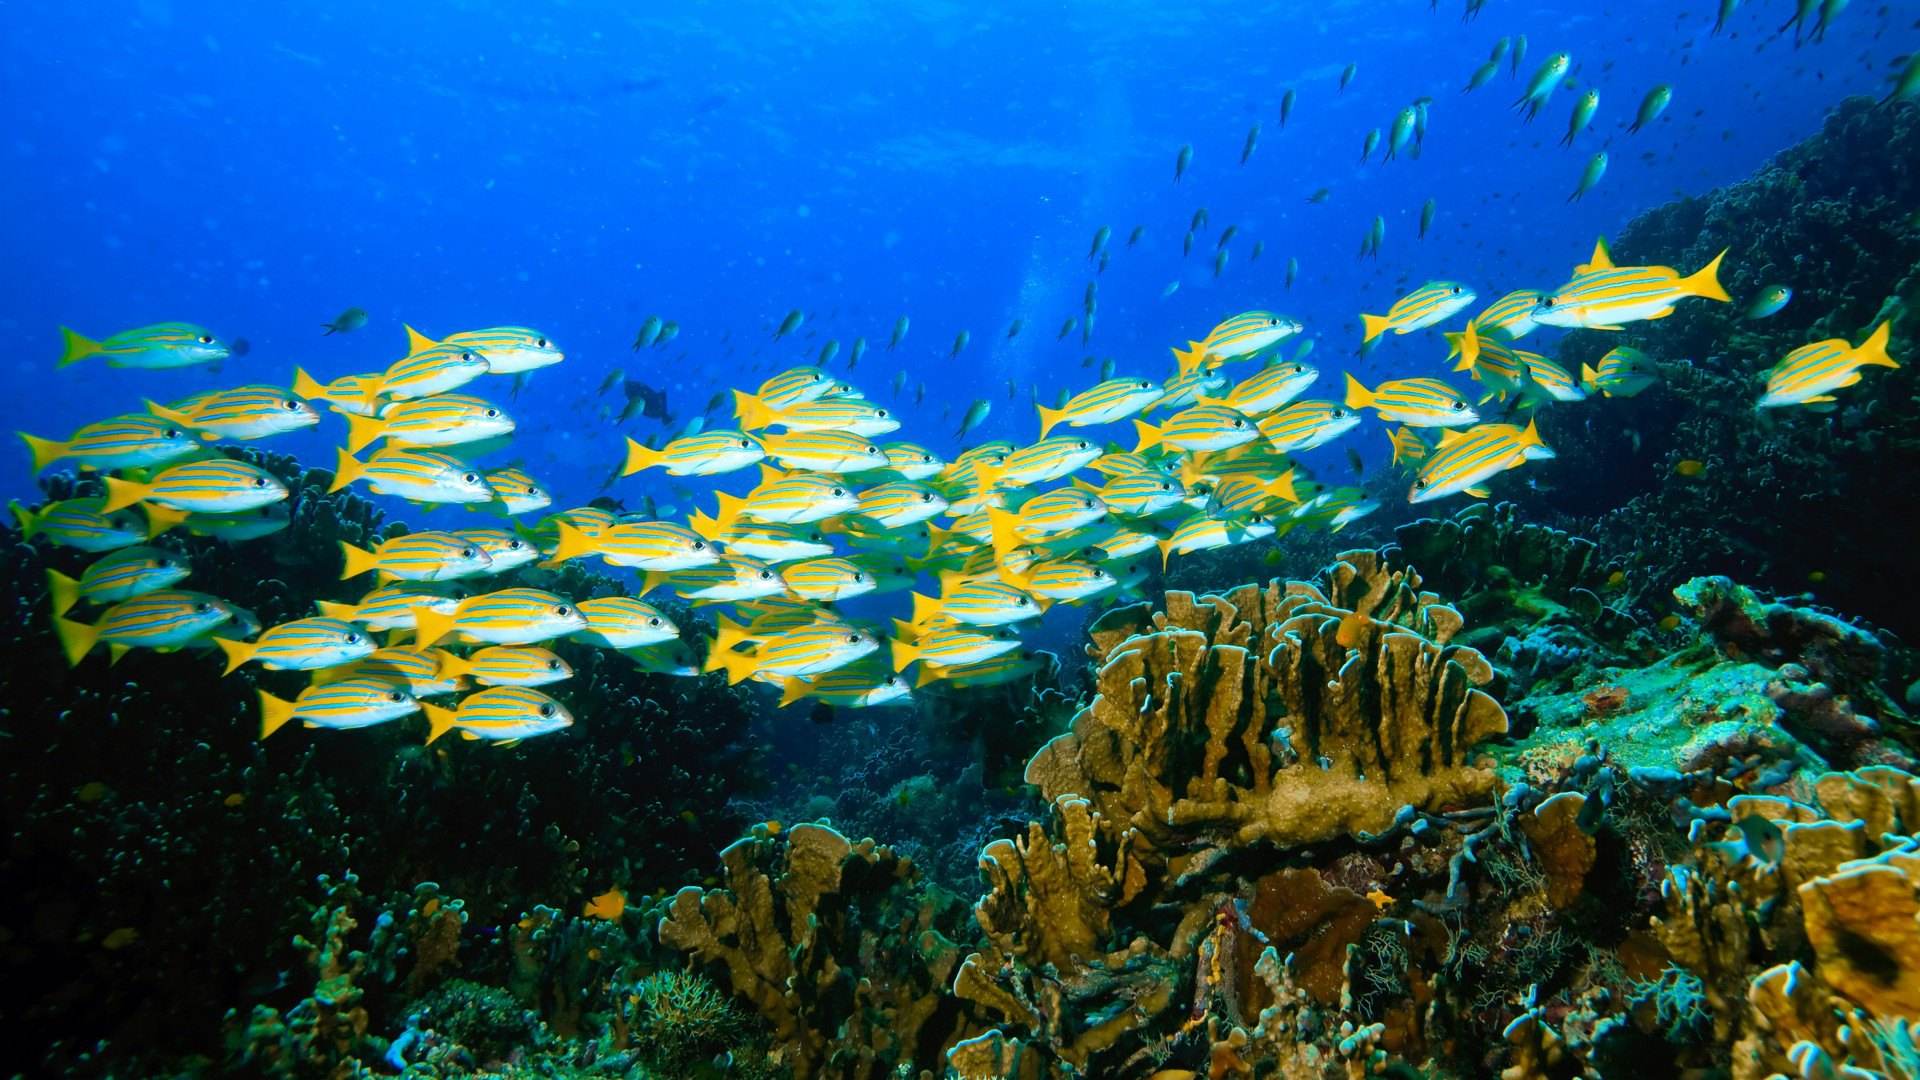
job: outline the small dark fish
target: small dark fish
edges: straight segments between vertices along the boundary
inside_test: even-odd
[[[950,358],[957,358],[966,347],[970,340],[970,332],[966,330],[962,330],[957,334],[950,354]]]
[[[643,323],[639,329],[631,349],[636,352],[653,345],[658,341],[664,326],[664,322],[658,315],[650,315]]]
[[[1090,260],[1099,256],[1106,246],[1111,235],[1111,227],[1102,224],[1094,235],[1088,254]]]
[[[1296,100],[1296,93],[1294,89],[1289,88],[1283,95],[1280,106],[1280,126],[1284,129],[1292,113]]]
[[[897,399],[904,388],[907,381],[907,373],[903,370],[899,370],[895,375],[891,381],[892,396]]]
[[[1251,247],[1249,254],[1249,261],[1257,261],[1264,250],[1264,240],[1256,240]]]
[[[662,327],[656,346],[663,346],[675,339],[681,330],[678,323],[674,321],[666,321]]]
[[[1103,274],[1109,264],[1111,255],[1111,250],[1102,252],[1098,260],[1095,272]]]
[[[715,393],[709,400],[702,411],[703,415],[712,413],[727,401],[728,392],[723,390]]]
[[[824,369],[837,357],[840,347],[838,339],[830,339],[822,345],[817,357],[816,366]]]
[[[1194,234],[1191,230],[1185,234],[1183,241],[1183,256],[1190,255],[1193,246]]]
[[[974,401],[967,410],[954,437],[958,439],[963,439],[986,419],[991,410],[991,402],[983,398]]]
[[[625,380],[624,370],[615,368],[609,371],[600,384],[596,392],[597,395],[603,395],[613,388],[622,384]]]
[[[1217,251],[1213,263],[1213,276],[1218,279],[1223,273],[1229,258],[1229,252],[1224,248]]]
[[[1288,259],[1285,276],[1285,288],[1291,289],[1297,277],[1299,266],[1297,257],[1291,257]]]
[[[1064,321],[1056,340],[1063,340],[1073,332],[1077,325],[1078,321],[1077,317],[1070,316]]]
[[[1209,215],[1206,207],[1202,206],[1194,211],[1190,223],[1189,231],[1197,232],[1206,227],[1209,220]]]
[[[324,336],[354,331],[365,326],[368,320],[368,313],[362,308],[356,306],[348,308],[330,322],[321,324],[325,330]]]
[[[917,382],[914,393],[914,403],[917,405],[922,404],[925,398],[926,390],[925,382]]]
[[[628,379],[624,383],[626,403],[619,416],[620,421],[624,422],[636,415],[657,420],[669,426],[675,421],[668,410],[666,392],[636,380]]]
[[[1257,145],[1261,126],[1256,122],[1249,130],[1244,143],[1240,163],[1243,167],[1249,161]]]
[[[1144,236],[1145,226],[1142,224],[1134,227],[1130,233],[1127,242],[1129,248],[1136,246]]]
[[[1424,203],[1421,210],[1419,221],[1418,239],[1424,239],[1434,219],[1436,211],[1436,201],[1430,197]]]
[[[1023,327],[1023,321],[1019,319],[1014,319],[1010,325],[1007,332],[1006,337],[1010,340],[1017,337]]]
[[[1357,63],[1350,63],[1342,72],[1339,79],[1337,92],[1343,92],[1353,81],[1357,73]]]
[[[1191,162],[1193,150],[1190,143],[1182,146],[1178,152],[1176,159],[1174,178],[1176,183],[1180,181]]]
[[[897,347],[907,335],[909,327],[909,316],[903,315],[896,321],[887,349],[891,350]]]
[[[849,351],[848,370],[852,371],[856,368],[859,361],[864,355],[867,349],[867,344],[864,337],[857,337]]]
[[[1221,233],[1217,241],[1216,246],[1217,250],[1224,249],[1230,242],[1237,233],[1237,225],[1229,224]]]
[[[778,340],[797,330],[804,321],[804,313],[797,308],[790,311],[777,327],[773,335],[774,340]]]
[[[1083,310],[1091,315],[1097,308],[1097,283],[1089,281],[1083,293]]]
[[[1318,189],[1307,197],[1305,200],[1311,204],[1325,204],[1330,196],[1330,188],[1323,187]]]

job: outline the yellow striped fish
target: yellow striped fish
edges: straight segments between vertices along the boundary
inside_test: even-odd
[[[1006,488],[1018,488],[1059,479],[1085,467],[1104,453],[1103,448],[1087,439],[1073,436],[1064,436],[1044,439],[1009,454],[993,474],[995,485]]]
[[[1205,509],[1210,517],[1241,517],[1264,513],[1282,503],[1296,503],[1300,501],[1294,482],[1294,470],[1289,469],[1275,477],[1251,476],[1233,476],[1215,482]]]
[[[415,609],[424,608],[450,616],[464,597],[452,594],[446,587],[405,581],[397,581],[379,587],[366,594],[358,603],[350,604],[316,600],[316,608],[322,616],[358,623],[372,631],[415,630]]]
[[[783,682],[779,708],[805,698],[812,698],[837,707],[856,708],[911,704],[911,689],[905,680],[874,663],[861,662],[843,669],[805,678],[789,677]]]
[[[455,390],[489,371],[488,361],[480,352],[457,345],[439,345],[411,354],[389,366],[381,375],[367,383],[362,390],[362,401],[372,407],[381,396],[402,400],[426,397]]]
[[[1396,301],[1385,316],[1362,314],[1365,341],[1369,342],[1389,330],[1402,335],[1437,324],[1470,305],[1477,299],[1477,294],[1465,285],[1452,281],[1430,281]]]
[[[62,460],[71,459],[82,469],[105,470],[144,468],[166,464],[197,452],[201,445],[187,430],[151,413],[136,413],[117,416],[80,427],[67,441],[42,439],[23,432],[17,433],[30,450],[34,471],[38,472]]]
[[[1318,447],[1347,432],[1359,423],[1361,418],[1358,413],[1333,402],[1318,400],[1295,401],[1258,421],[1258,430],[1275,450],[1284,453],[1298,453]]]
[[[905,558],[885,552],[857,552],[847,557],[872,579],[874,593],[900,592],[914,588],[918,575],[907,563]]]
[[[1513,440],[1521,446],[1522,457],[1528,461],[1554,459],[1558,454],[1538,440],[1528,438],[1525,429],[1514,423],[1490,422],[1469,430],[1479,431],[1483,434],[1498,434]],[[1449,430],[1442,433],[1437,445],[1441,447],[1449,446],[1466,436],[1467,431]]]
[[[504,436],[515,430],[516,422],[505,410],[479,397],[461,394],[439,394],[434,396],[392,402],[381,408],[377,416],[347,415],[349,452],[356,453],[380,438],[387,438],[389,448],[433,447],[460,445]]]
[[[546,591],[528,587],[514,587],[469,598],[460,602],[450,614],[422,606],[415,611],[415,645],[428,648],[453,634],[463,641],[494,645],[519,645],[552,639],[587,629],[589,623],[570,601]]]
[[[229,515],[191,514],[183,526],[194,535],[211,537],[232,542],[239,542],[256,539],[282,531],[291,524],[289,505],[283,502]]]
[[[967,576],[960,573],[942,574],[942,595],[937,599],[918,593],[912,594],[912,625],[916,627],[930,626],[941,619],[973,626],[999,626],[1039,618],[1045,609],[1024,589],[1002,580]]]
[[[168,407],[149,401],[145,403],[149,411],[169,423],[195,431],[206,441],[225,440],[249,441],[315,426],[320,422],[319,414],[302,400],[280,387],[269,385],[250,385],[216,392]]]
[[[326,685],[352,679],[375,679],[397,685],[419,698],[460,691],[468,686],[465,680],[443,674],[442,667],[452,654],[440,649],[423,649],[410,646],[391,646],[376,651],[360,661],[338,667],[315,671],[311,677],[313,685]]]
[[[107,552],[138,544],[148,537],[149,527],[138,515],[123,510],[109,513],[104,510],[105,500],[96,496],[51,502],[36,512],[17,502],[10,504],[25,540],[43,536],[50,542],[90,553]]]
[[[840,622],[814,622],[765,637],[751,653],[735,652],[734,647],[747,641],[747,629],[723,617],[718,622],[718,632],[711,645],[704,671],[725,671],[730,685],[756,675],[772,676],[784,681],[786,677],[817,675],[843,667],[877,650],[878,644],[872,634]]]
[[[94,605],[107,605],[172,586],[189,576],[190,568],[184,556],[157,548],[138,546],[116,550],[91,563],[77,580],[52,569],[46,572],[54,616],[62,616],[83,600]]]
[[[645,647],[679,638],[679,628],[660,610],[634,597],[612,596],[581,601],[576,608],[587,623],[585,629],[577,631],[571,636],[576,640],[601,647],[623,650]]]
[[[1164,444],[1183,451],[1195,452],[1225,449],[1250,442],[1259,436],[1259,430],[1254,421],[1232,408],[1218,405],[1199,405],[1175,414],[1159,427],[1138,419],[1134,420],[1138,441],[1134,451],[1138,453]]]
[[[882,447],[887,459],[887,468],[908,480],[922,480],[937,475],[947,464],[935,454],[923,447],[907,442],[884,443]]]
[[[1477,315],[1469,324],[1480,336],[1498,336],[1508,342],[1518,341],[1537,328],[1532,316],[1540,300],[1549,294],[1533,289],[1520,289],[1507,293]]]
[[[472,529],[456,531],[455,535],[480,547],[489,558],[490,564],[486,573],[497,576],[532,562],[539,557],[539,551],[530,541],[502,529]]]
[[[1090,464],[1093,470],[1108,477],[1115,477],[1140,473],[1158,473],[1164,475],[1170,474],[1171,460],[1152,459],[1140,454],[1110,450]]]
[[[1603,258],[1537,303],[1532,317],[1537,324],[1566,328],[1617,329],[1626,322],[1666,317],[1680,300],[1690,297],[1731,302],[1718,280],[1718,268],[1727,251],[1723,250],[1704,268],[1684,278],[1670,266],[1616,267]]]
[[[1597,367],[1582,365],[1582,387],[1590,391],[1597,391],[1608,397],[1633,397],[1655,383],[1657,369],[1652,359],[1637,349],[1620,345],[1603,355]]]
[[[1097,540],[1091,551],[1097,557],[1103,557],[1110,560],[1123,560],[1156,548],[1159,542],[1170,535],[1158,525],[1150,525],[1139,529],[1124,528],[1113,531]]]
[[[293,702],[282,700],[262,690],[258,692],[261,718],[260,739],[264,739],[297,718],[307,727],[341,730],[368,727],[404,717],[419,710],[420,704],[403,685],[385,679],[368,677],[349,679],[307,687]]]
[[[723,474],[758,464],[766,458],[765,446],[759,437],[739,431],[716,429],[674,439],[658,450],[647,447],[630,438],[626,441],[627,455],[621,475],[628,476],[650,468],[662,467],[671,475],[679,476]]]
[[[456,709],[447,709],[424,703],[420,707],[429,720],[429,733],[426,742],[430,744],[451,731],[458,730],[464,739],[492,742],[504,748],[515,745],[522,740],[560,731],[572,725],[573,717],[560,703],[537,690],[518,686],[502,686],[480,690],[462,699]]]
[[[1887,353],[1891,320],[1881,323],[1859,347],[1855,349],[1843,338],[1829,339],[1794,349],[1768,373],[1765,392],[1757,403],[1763,409],[1795,404],[1818,404],[1836,400],[1831,391],[1851,386],[1860,381],[1862,366],[1899,368]]]
[[[1003,529],[1010,529],[1024,542],[1088,526],[1104,518],[1109,510],[1098,496],[1088,491],[1069,487],[1038,494],[1024,502],[1017,511],[991,510],[987,512],[992,536],[998,546]]]
[[[772,524],[804,524],[858,510],[858,497],[845,482],[831,476],[804,473],[784,474],[768,468],[763,474],[763,482],[743,499],[723,492],[716,492],[718,507],[714,520],[723,532],[743,517]]]
[[[898,429],[900,424],[887,409],[857,398],[825,398],[776,408],[754,395],[735,390],[736,414],[744,430],[753,431],[773,425],[782,425],[790,431],[837,431],[866,436],[882,435]]]
[[[1270,520],[1257,515],[1235,520],[1216,518],[1202,514],[1189,518],[1176,527],[1172,535],[1158,542],[1164,568],[1172,554],[1186,554],[1242,544],[1273,536],[1276,527]]]
[[[715,519],[697,513],[690,518],[690,523],[696,533],[724,545],[731,552],[747,555],[777,564],[808,558],[833,554],[834,547],[819,530],[763,522],[737,521],[724,528]]]
[[[1220,398],[1202,397],[1197,400],[1204,405],[1222,405],[1248,416],[1259,416],[1277,409],[1294,400],[1317,379],[1319,371],[1311,366],[1297,362],[1283,362],[1269,365],[1233,386]]]
[[[483,686],[506,686],[537,687],[568,679],[574,674],[573,669],[559,656],[548,649],[532,646],[494,646],[478,650],[468,657],[448,655],[442,660],[441,669],[449,677],[466,677]]]
[[[344,563],[342,581],[371,571],[406,581],[445,581],[485,573],[492,561],[480,546],[453,533],[429,531],[404,535],[386,540],[371,553],[341,540]]]
[[[320,383],[302,369],[296,368],[292,389],[295,395],[309,401],[318,400],[325,401],[337,411],[349,415],[373,416],[378,414],[377,385],[382,377],[381,373],[366,373],[342,376],[325,384]],[[369,395],[369,387],[376,389]]]
[[[942,679],[957,689],[968,689],[1005,685],[1034,675],[1046,666],[1045,654],[1032,654],[1010,651],[1001,655],[973,663],[937,668],[923,664],[915,686],[923,686]]]
[[[1092,564],[1071,560],[1052,560],[1035,564],[1023,574],[1021,580],[1023,587],[1039,598],[1060,602],[1076,603],[1108,591],[1116,586],[1117,581],[1106,569]]]
[[[948,511],[949,501],[928,485],[905,480],[875,486],[859,493],[856,513],[863,519],[871,521],[885,529],[897,529],[921,523]]]
[[[950,621],[940,621],[918,630],[896,619],[897,636],[890,643],[894,671],[900,671],[912,663],[919,662],[937,669],[980,662],[1018,649],[1021,643],[1017,636],[1004,628],[981,630]]]
[[[54,619],[55,630],[70,666],[76,666],[101,641],[108,643],[114,661],[131,648],[174,649],[203,637],[234,617],[235,608],[227,602],[207,594],[183,590],[162,589],[126,600],[107,608],[96,623],[90,625],[63,618]]]
[[[1532,376],[1525,357],[1534,355],[1510,347],[1497,339],[1464,337],[1455,371],[1469,371],[1471,377],[1498,394],[1521,393],[1532,383]]]
[[[231,353],[230,347],[203,327],[183,322],[168,322],[122,331],[100,341],[91,340],[66,327],[61,327],[64,349],[58,365],[63,367],[97,355],[113,367],[155,369],[174,368],[213,363],[226,359]]]
[[[1431,451],[1431,446],[1425,442],[1419,434],[1411,428],[1403,426],[1391,433],[1390,438],[1392,446],[1392,465],[1417,468],[1427,457]]]
[[[352,623],[329,617],[312,617],[289,622],[265,630],[257,641],[251,643],[220,638],[214,639],[228,659],[224,674],[229,674],[250,661],[257,661],[268,669],[310,671],[353,662],[371,654],[376,648],[368,635]]]
[[[493,502],[496,497],[481,471],[450,455],[434,451],[394,449],[390,447],[377,452],[364,463],[356,459],[343,448],[337,449],[336,472],[328,492],[339,491],[357,480],[364,480],[375,493],[406,499],[417,503],[472,504]]]
[[[1189,342],[1186,350],[1175,348],[1173,352],[1182,374],[1193,371],[1205,364],[1210,367],[1216,367],[1223,363],[1243,359],[1300,332],[1304,327],[1296,320],[1267,311],[1256,310],[1235,315],[1216,325],[1201,342]]]
[[[787,370],[770,378],[760,386],[754,396],[766,407],[780,409],[819,399],[835,388],[836,383],[828,374],[816,367],[803,366]]]
[[[717,565],[670,572],[645,571],[641,594],[645,595],[664,584],[685,600],[697,602],[733,602],[780,594],[787,591],[787,584],[781,573],[764,561],[735,552],[722,552]]]
[[[1114,513],[1134,517],[1151,516],[1178,504],[1186,494],[1181,484],[1173,478],[1157,472],[1134,472],[1115,477],[1096,492],[1098,498]]]
[[[442,347],[470,349],[484,356],[489,372],[495,374],[515,374],[560,363],[565,355],[545,334],[528,327],[506,326],[459,332],[437,342],[406,325],[410,355]]]
[[[652,521],[619,522],[591,536],[565,523],[560,524],[558,540],[551,558],[552,563],[560,563],[585,555],[596,555],[608,564],[643,570],[671,571],[717,564],[719,557],[712,544],[688,528],[668,522]]]
[[[1456,427],[1469,425],[1479,420],[1478,412],[1453,389],[1441,380],[1423,377],[1388,380],[1370,391],[1348,372],[1345,404],[1352,409],[1373,408],[1381,420],[1419,427]]]
[[[181,512],[171,517],[170,524],[184,519],[185,512],[234,513],[285,500],[290,493],[283,483],[267,471],[243,461],[226,458],[214,458],[169,466],[144,483],[110,477],[105,478],[108,493],[104,509],[107,514],[140,501]]]
[[[1130,378],[1115,378],[1106,380],[1069,398],[1060,408],[1054,409],[1035,404],[1040,422],[1040,436],[1044,441],[1055,426],[1064,423],[1072,427],[1085,427],[1114,422],[1132,417],[1164,397],[1167,391],[1152,380]]]
[[[1142,411],[1149,414],[1159,409],[1180,409],[1196,404],[1199,398],[1216,396],[1227,388],[1229,381],[1223,374],[1203,369],[1196,369],[1189,372],[1176,375],[1162,383],[1163,395]]]
[[[698,677],[701,673],[690,650],[682,642],[675,641],[625,650],[623,654],[635,663],[641,671],[677,677]]]
[[[488,486],[494,490],[504,512],[510,516],[541,510],[551,505],[551,497],[536,480],[519,468],[510,467],[485,473],[484,478]]]
[[[778,434],[769,434],[762,437],[766,455],[785,469],[837,473],[858,472],[884,467],[886,458],[883,450],[865,437],[840,430],[799,430]]]
[[[1574,402],[1586,400],[1588,393],[1564,366],[1540,354],[1515,349],[1515,355],[1526,365],[1529,382],[1520,392],[1534,401]]]
[[[872,578],[859,567],[845,558],[831,557],[793,563],[780,572],[791,594],[804,600],[830,602],[849,598],[871,592],[875,587]]]
[[[1542,445],[1534,424],[1530,422],[1525,429],[1516,434],[1512,425],[1485,425],[1467,430],[1437,447],[1420,468],[1409,494],[1409,502],[1416,505],[1462,491],[1479,498],[1487,494],[1480,486],[1494,476],[1523,464],[1529,447]]]

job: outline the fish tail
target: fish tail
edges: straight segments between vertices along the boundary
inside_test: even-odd
[[[1855,353],[1856,362],[1862,365],[1880,366],[1898,369],[1899,365],[1886,352],[1890,334],[1891,319],[1881,323]]]
[[[1183,375],[1190,373],[1201,365],[1206,357],[1204,343],[1189,341],[1188,346],[1185,350],[1175,347],[1172,351],[1177,361],[1179,373]]]
[[[1173,546],[1173,541],[1170,537],[1155,542],[1162,556],[1163,573],[1167,570]]]
[[[438,343],[415,329],[410,325],[402,323],[408,338],[408,355],[411,356],[427,349],[435,347]]]
[[[297,707],[294,703],[274,696],[263,690],[257,691],[259,700],[261,727],[259,739],[263,740],[280,729],[293,719]]]
[[[70,667],[77,666],[96,645],[101,634],[98,624],[92,625],[57,617],[54,621],[54,627]]]
[[[47,578],[53,616],[57,618],[63,616],[77,604],[80,597],[79,581],[53,570],[47,570]]]
[[[387,433],[389,422],[381,418],[353,413],[345,413],[348,430],[346,453],[357,453]]]
[[[411,609],[415,619],[415,648],[428,648],[446,637],[452,632],[455,620],[455,614],[439,612],[424,606],[415,606]]]
[[[1065,409],[1052,409],[1036,403],[1036,407],[1040,422],[1040,438],[1045,439],[1053,427],[1054,427],[1065,419],[1066,413]]]
[[[364,476],[365,467],[345,448],[336,448],[337,462],[334,479],[328,489],[328,493],[340,491]]]
[[[1349,371],[1346,375],[1346,391],[1344,401],[1349,408],[1358,409],[1373,406],[1375,398]]]
[[[724,492],[715,492],[717,507],[714,520],[718,532],[723,533],[730,532],[740,516],[745,505],[745,500]]]
[[[176,409],[161,405],[151,400],[145,400],[144,404],[148,412],[172,423],[185,427],[193,427],[194,423],[192,417],[186,413]]]
[[[64,367],[102,352],[104,347],[101,343],[88,338],[62,325],[63,352],[57,366]]]
[[[249,661],[255,653],[257,646],[243,641],[237,641],[222,637],[214,637],[214,643],[226,654],[227,662],[223,676],[229,675]]]
[[[31,540],[40,530],[42,518],[16,500],[12,500],[9,505],[18,523],[23,539]]]
[[[1580,383],[1583,388],[1590,392],[1598,389],[1598,374],[1591,365],[1582,363],[1580,370]]]
[[[732,393],[735,401],[735,415],[739,419],[742,429],[748,431],[762,429],[776,422],[774,410],[758,395],[735,389]]]
[[[1371,341],[1382,334],[1389,328],[1390,322],[1389,317],[1362,313],[1363,331],[1363,343]]]
[[[1141,420],[1135,419],[1134,423],[1138,437],[1138,442],[1133,452],[1137,454],[1163,443],[1163,429],[1147,423]]]
[[[107,497],[102,509],[103,513],[109,514],[137,503],[149,493],[150,489],[148,485],[120,479],[115,477],[105,477]]]
[[[894,638],[890,643],[890,648],[894,672],[901,672],[920,657],[920,648],[917,644]]]
[[[1294,485],[1294,469],[1289,469],[1265,485],[1264,490],[1267,495],[1291,503],[1296,503],[1300,501]]]
[[[345,563],[340,579],[346,580],[377,569],[379,561],[378,556],[373,553],[357,547],[345,541],[339,541]]]
[[[425,742],[429,745],[453,730],[456,725],[457,714],[454,710],[422,702],[421,708],[428,721],[429,731]]]
[[[1718,280],[1718,269],[1728,249],[1723,249],[1705,267],[1680,282],[1679,287],[1685,294],[1730,303],[1731,299]]]
[[[783,684],[781,696],[777,707],[784,708],[805,697],[811,688],[810,684],[796,677],[789,677]]]
[[[629,437],[626,441],[627,454],[621,475],[627,477],[643,470],[661,465],[665,459],[665,453],[645,446]]]
[[[718,647],[718,639],[716,639],[710,648],[705,670],[710,671],[724,671],[729,685],[736,685],[751,676],[756,671],[757,659],[753,654],[735,652]]]
[[[356,605],[323,600],[318,600],[315,605],[317,612],[324,617],[339,619],[343,621],[354,621],[360,612]]]
[[[22,431],[16,433],[29,449],[35,472],[41,471],[54,462],[65,456],[70,444],[37,437]]]
[[[912,608],[913,612],[911,622],[915,625],[924,625],[941,612],[941,601],[916,592],[912,592]]]
[[[636,595],[642,597],[650,593],[668,580],[667,575],[661,571],[653,570],[645,570],[643,574],[641,587]]]
[[[711,542],[718,542],[727,530],[717,520],[697,510],[688,517],[689,526],[696,534]]]
[[[470,660],[445,650],[436,650],[436,666],[434,674],[435,679],[447,679],[458,680],[472,675],[475,666]],[[428,643],[420,642],[417,647],[426,648]],[[426,609],[416,609],[416,618],[420,612]]]
[[[1528,424],[1519,437],[1520,446],[1529,447],[1543,446],[1544,444],[1537,430],[1536,420],[1530,419]]]
[[[144,506],[147,519],[146,539],[151,540],[180,525],[188,519],[189,515],[186,511],[147,502]]]
[[[593,553],[596,549],[593,539],[572,525],[564,521],[556,522],[558,538],[555,548],[548,561],[556,564]]]
[[[305,400],[324,399],[326,395],[326,388],[301,368],[296,367],[291,387],[292,394]]]

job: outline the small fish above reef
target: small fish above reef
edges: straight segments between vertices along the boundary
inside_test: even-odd
[[[326,333],[322,336],[329,336],[339,333],[347,333],[364,327],[368,320],[368,313],[362,308],[356,306],[347,308],[331,321],[321,324]]]
[[[1869,366],[1895,368],[1900,366],[1887,353],[1891,322],[1882,322],[1857,349],[1841,338],[1828,339],[1795,349],[1768,373],[1766,390],[1757,405],[1762,409],[1797,404],[1822,404],[1836,401],[1831,391],[1855,385],[1862,379],[1860,368]]]

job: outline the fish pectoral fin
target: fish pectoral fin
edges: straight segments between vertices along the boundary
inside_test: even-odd
[[[1483,499],[1490,497],[1490,490],[1480,487],[1471,487],[1464,489],[1464,493],[1474,498]]]
[[[1612,332],[1624,330],[1622,326],[1598,324],[1585,327],[1586,329]]]
[[[1832,403],[1837,401],[1836,397],[1832,395],[1821,395],[1804,399],[1803,404]],[[1854,381],[1858,381],[1857,374]],[[1851,383],[1846,383],[1845,385],[1851,385]]]
[[[1673,314],[1674,308],[1670,307],[1653,314],[1646,316],[1647,319],[1658,319],[1665,318]]]

